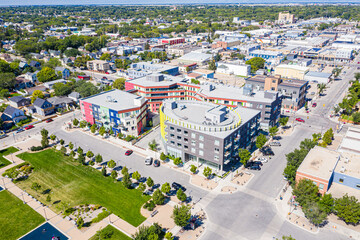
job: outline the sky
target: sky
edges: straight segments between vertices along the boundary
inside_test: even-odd
[[[360,0],[132,0],[134,1],[126,0],[0,0],[0,6],[17,5],[78,5],[101,4],[157,4],[197,4],[214,3],[221,4],[238,3],[249,4],[247,3],[256,4],[264,3],[267,4],[273,4],[304,3],[356,3],[360,4]]]

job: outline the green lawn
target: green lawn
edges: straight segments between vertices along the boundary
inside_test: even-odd
[[[97,232],[94,236],[89,239],[90,240],[106,239],[105,238],[105,235],[110,234],[111,236],[110,238],[106,238],[108,240],[129,240],[133,239],[129,237],[114,227],[110,225],[109,225],[102,229],[102,230]],[[100,233],[100,237],[99,235]]]
[[[26,190],[42,202],[46,204],[46,194],[40,193],[51,188],[51,198],[53,205],[49,204],[52,209],[58,213],[63,210],[65,203],[71,207],[83,204],[99,204],[105,207],[116,215],[135,226],[140,225],[145,219],[140,212],[141,206],[150,198],[135,189],[130,190],[123,187],[120,181],[116,183],[109,177],[102,176],[101,172],[88,166],[83,166],[58,152],[52,149],[48,149],[37,153],[22,153],[17,156],[28,162],[34,167],[34,171],[27,180],[21,181],[17,183],[19,187]],[[31,185],[35,182],[41,185],[41,189],[37,192],[31,189]]]
[[[0,235],[2,240],[14,240],[22,236],[28,232],[35,228],[46,220],[38,213],[19,199],[11,193],[5,190],[0,192]]]
[[[18,151],[18,149],[14,147],[10,147],[2,150],[0,150],[0,168],[4,167],[11,164],[12,163],[3,157],[4,156],[5,156]]]

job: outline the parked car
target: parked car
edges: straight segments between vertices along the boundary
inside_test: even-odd
[[[274,154],[274,153],[270,147],[268,146],[264,147],[259,151],[265,156],[273,156]]]
[[[257,161],[259,161],[263,163],[267,163],[268,161],[268,159],[264,157],[260,157],[262,158],[258,158]]]
[[[23,128],[19,128],[16,132],[17,133],[23,132],[25,130]]]
[[[132,154],[134,152],[131,150],[127,150],[125,153],[126,156],[128,156]]]
[[[253,161],[253,165],[256,165],[263,166],[263,163],[260,161]]]
[[[53,120],[54,119],[50,118],[46,120],[46,123],[52,122]]]
[[[313,103],[312,106],[312,107],[316,107],[317,105],[317,103]]]
[[[153,158],[149,156],[147,158],[146,156],[145,163],[147,165],[151,165],[153,160]]]
[[[174,188],[177,192],[178,189],[182,189],[182,191],[186,191],[186,188],[181,185],[181,184],[174,182],[173,182],[171,186],[173,187],[171,188]]]
[[[259,165],[253,165],[249,167],[249,169],[254,170],[259,170],[257,171],[261,170],[261,167]]]
[[[29,125],[25,127],[25,130],[28,130],[34,128],[34,126],[33,125]]]
[[[160,165],[160,161],[158,160],[154,160],[153,166],[155,167],[159,167]]]
[[[281,146],[281,143],[277,141],[273,141],[275,142],[270,142],[270,144],[268,145],[273,146]]]
[[[304,124],[305,120],[301,118],[296,118],[295,120],[299,122],[303,122]]]
[[[8,136],[9,135],[3,134],[1,134],[0,137],[0,139],[2,139]]]

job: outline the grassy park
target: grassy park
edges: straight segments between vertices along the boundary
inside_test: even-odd
[[[114,227],[110,225],[107,226],[99,231],[92,237],[88,240],[92,240],[105,239],[105,236],[107,240],[130,240],[132,239]]]
[[[4,167],[11,164],[11,162],[3,157],[10,154],[11,154],[18,151],[18,149],[14,147],[10,147],[2,150],[0,150],[0,168]]]
[[[17,239],[38,226],[46,220],[43,217],[30,207],[24,203],[19,199],[11,193],[5,190],[0,192],[0,226],[1,240],[13,240]]]
[[[140,212],[141,206],[150,198],[135,189],[126,189],[120,182],[116,182],[111,178],[102,176],[101,172],[88,166],[84,166],[68,157],[64,156],[59,152],[51,149],[35,153],[31,153],[25,152],[17,156],[28,162],[34,167],[34,171],[27,180],[21,181],[17,183],[19,187],[25,190],[42,202],[58,213],[67,208],[83,204],[98,204],[105,207],[116,215],[135,226],[140,225],[145,219]],[[32,190],[33,183],[40,184],[40,189]],[[47,196],[50,191],[51,201],[47,202]]]

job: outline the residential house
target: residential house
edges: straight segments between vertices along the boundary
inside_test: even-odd
[[[41,64],[39,62],[32,60],[29,65],[32,67],[39,68],[41,67]]]
[[[34,85],[35,84],[37,80],[37,73],[38,71],[33,73],[29,72],[25,73],[24,78],[31,81]]]
[[[15,123],[17,123],[22,120],[27,118],[24,113],[24,111],[9,105],[5,110],[2,115],[1,118],[3,121],[8,121],[10,120],[14,122]]]
[[[54,113],[54,106],[48,101],[44,99],[38,98],[34,101],[33,106],[35,107],[36,113],[42,116],[46,116]]]
[[[24,106],[30,105],[31,104],[31,100],[28,98],[22,97],[24,96],[15,96],[8,99],[8,100],[11,106],[18,108]]]
[[[108,62],[107,61],[99,60],[95,60],[91,61],[88,61],[87,63],[87,67],[89,70],[105,72],[109,70],[110,70],[110,66]]]
[[[44,83],[44,86],[49,89],[52,89],[55,84],[57,83],[61,83],[65,84],[69,81],[68,80],[62,79],[57,79],[59,80],[55,80],[47,82]]]
[[[68,97],[60,97],[57,96],[46,99],[53,105],[55,111],[57,111],[61,109],[64,110],[66,110],[68,107],[73,106],[73,102],[74,103],[72,99]]]
[[[35,90],[39,90],[43,92],[44,94],[46,90],[46,87],[44,85],[40,85],[38,86],[32,87],[24,89],[25,93],[28,95],[32,95],[32,94]]]
[[[22,69],[26,69],[24,68],[28,67],[30,66],[26,63],[28,62],[22,61],[19,63],[19,68]]]
[[[19,76],[15,78],[15,89],[19,90],[22,89],[33,87],[34,85],[32,81],[27,79],[23,76]]]
[[[79,98],[80,100],[81,96],[78,92],[73,92],[69,94],[68,97],[69,98],[73,100],[74,102],[79,103]]]
[[[62,78],[64,79],[68,79],[70,76],[70,70],[66,68],[62,67],[56,67],[55,69],[55,73],[61,72]]]
[[[61,59],[62,64],[67,65],[71,63],[73,63],[72,59],[67,57],[65,57]]]

